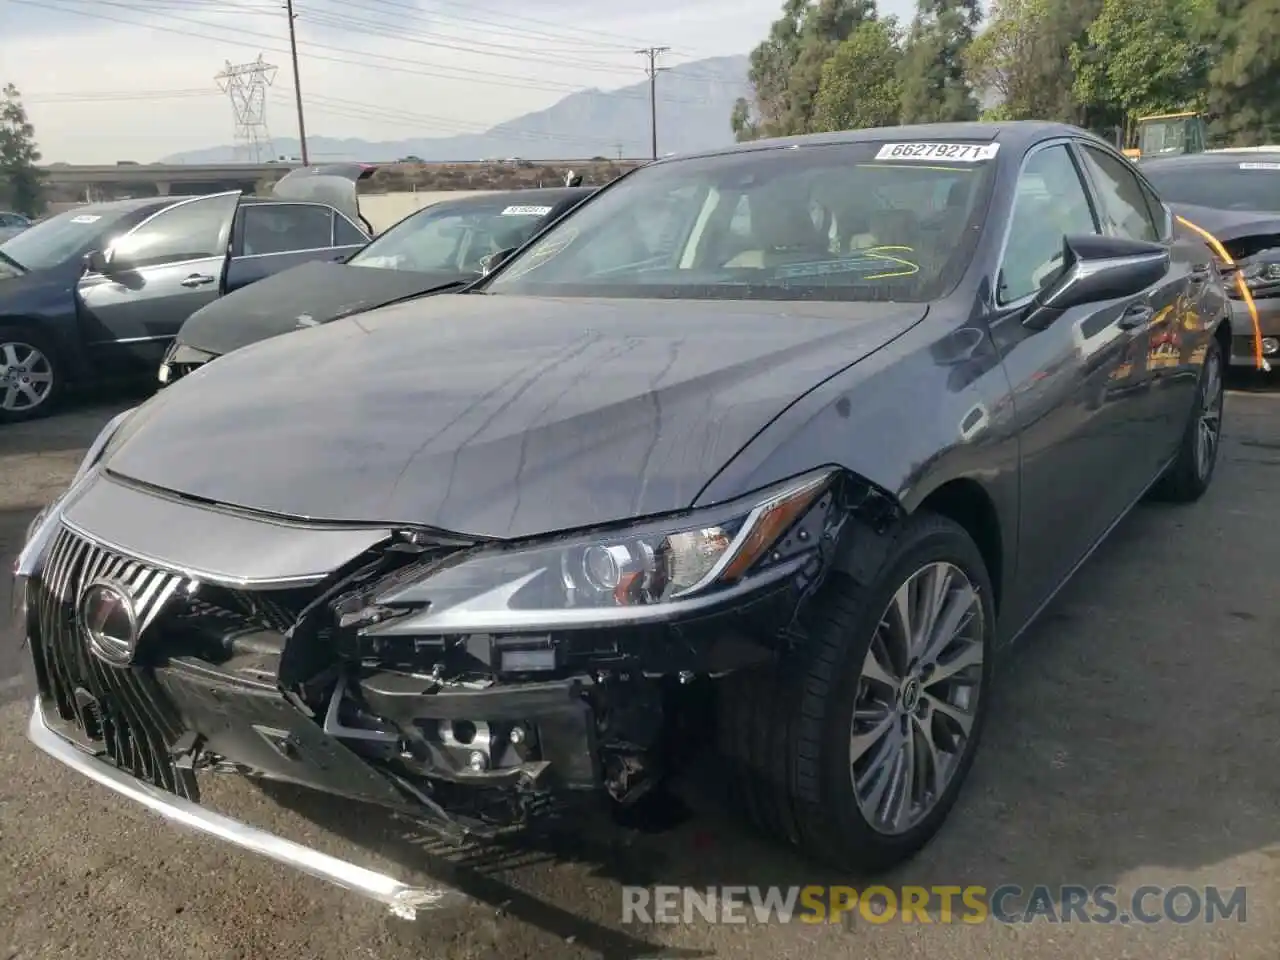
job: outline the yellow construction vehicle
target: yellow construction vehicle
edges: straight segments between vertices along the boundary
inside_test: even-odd
[[[1144,157],[1173,155],[1205,152],[1207,139],[1207,126],[1203,115],[1197,112],[1185,112],[1138,117],[1131,128],[1124,154],[1133,161]]]

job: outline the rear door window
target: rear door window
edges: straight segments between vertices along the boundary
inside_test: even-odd
[[[266,203],[242,205],[243,231],[241,255],[250,256],[277,254],[325,248],[333,245],[333,212],[331,208],[317,204]]]

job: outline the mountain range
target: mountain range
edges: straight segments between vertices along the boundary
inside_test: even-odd
[[[320,135],[307,137],[310,157],[325,162],[354,161],[389,162],[412,157],[431,162],[518,158],[533,160],[592,158],[639,158],[651,155],[648,80],[614,90],[587,89],[568,95],[550,107],[506,121],[482,133],[438,137],[419,135],[380,142]],[[658,153],[713,149],[734,142],[729,120],[736,99],[749,94],[747,55],[696,60],[662,71],[657,78]],[[163,159],[163,163],[225,163],[246,159],[232,144],[174,154]],[[276,138],[273,145],[278,155],[292,157],[301,153],[297,139]]]

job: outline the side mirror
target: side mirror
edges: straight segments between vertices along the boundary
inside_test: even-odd
[[[83,261],[84,267],[86,272],[91,273],[107,274],[110,269],[110,263],[104,251],[100,250],[92,250],[84,256]]]
[[[509,258],[519,248],[513,247],[509,247],[498,251],[485,257],[481,261],[482,275],[486,276]]]
[[[1170,252],[1159,244],[1122,238],[1093,235],[1065,236],[1062,256],[1063,266],[1057,277],[1037,294],[1021,323],[1032,331],[1045,329],[1067,310],[1077,306],[1138,295],[1165,276],[1171,267]]]

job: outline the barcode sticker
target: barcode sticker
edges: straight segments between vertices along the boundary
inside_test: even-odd
[[[102,216],[96,215],[79,215],[72,217],[70,222],[80,224],[91,224],[100,220]]]
[[[509,206],[503,210],[501,215],[506,216],[545,216],[553,209],[549,206],[520,206]]]
[[[876,160],[920,160],[962,162],[979,162],[995,158],[999,148],[999,143],[972,144],[920,142],[910,143],[887,143],[882,146],[875,157]]]
[[[1238,167],[1243,170],[1280,170],[1280,162],[1241,162]]]

